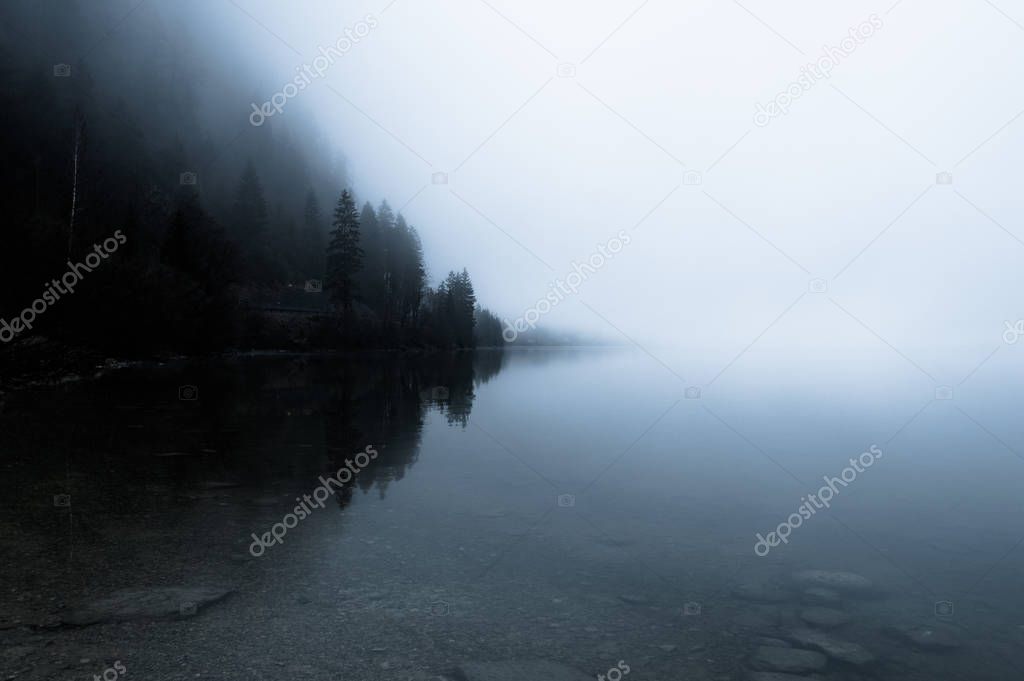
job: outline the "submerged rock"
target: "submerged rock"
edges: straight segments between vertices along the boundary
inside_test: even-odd
[[[932,628],[928,627],[909,627],[892,630],[895,635],[905,641],[923,650],[935,651],[950,650],[961,647],[962,642],[958,634],[950,629],[943,627]]]
[[[811,587],[802,592],[801,597],[804,602],[813,605],[817,605],[834,607],[841,603],[841,595],[836,591],[828,588],[820,587]]]
[[[224,598],[230,594],[231,590],[213,587],[159,587],[120,590],[105,597],[90,601],[62,616],[62,623],[76,626],[143,619],[159,619],[189,617],[196,615],[200,609]]]
[[[789,648],[793,646],[790,643],[781,639],[769,637],[758,637],[754,642],[759,646],[776,647]]]
[[[618,598],[629,605],[642,606],[650,605],[651,603],[650,599],[640,595],[634,594],[622,594]]]
[[[810,629],[801,629],[790,632],[789,637],[795,644],[818,650],[831,658],[851,665],[862,666],[874,662],[876,658],[873,654],[858,644],[834,638],[828,634]]]
[[[856,594],[870,594],[874,589],[873,583],[867,578],[853,572],[813,570],[804,570],[794,574],[793,579],[798,585],[806,588],[819,587],[843,593]]]
[[[558,663],[542,660],[520,660],[501,662],[476,662],[464,664],[457,668],[455,675],[459,681],[523,681],[523,679],[534,679],[546,681],[591,681],[591,677],[571,667]]]
[[[774,647],[762,646],[755,651],[749,662],[749,666],[755,670],[794,673],[811,672],[823,669],[827,663],[826,656],[816,651]]]
[[[824,628],[835,628],[847,624],[851,618],[847,613],[836,609],[816,606],[812,606],[804,609],[800,612],[800,618],[805,622],[813,626]]]
[[[746,677],[746,681],[815,681],[821,677],[815,676],[807,676],[776,672],[766,672],[748,671]]]

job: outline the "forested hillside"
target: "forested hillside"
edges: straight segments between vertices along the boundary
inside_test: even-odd
[[[3,3],[0,102],[8,123],[0,128],[0,150],[5,158],[0,177],[0,264],[8,284],[0,292],[0,317],[8,323],[5,342],[41,335],[111,353],[193,353],[252,348],[327,349],[393,347],[465,347],[501,344],[500,322],[478,305],[468,272],[452,272],[432,286],[419,231],[380,197],[358,197],[342,153],[333,151],[298,105],[258,127],[249,124],[247,101],[264,99],[250,90],[223,54],[168,13],[111,0],[103,22],[98,12],[82,12],[80,2],[38,3],[18,0]],[[73,290],[61,295],[61,277],[119,230],[124,243],[86,272],[79,270]],[[119,21],[131,21],[131,31],[109,40]]]

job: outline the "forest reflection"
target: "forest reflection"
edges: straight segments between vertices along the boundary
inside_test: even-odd
[[[34,499],[40,486],[61,491],[65,471],[71,469],[77,488],[87,485],[93,499],[108,491],[121,511],[141,511],[171,499],[182,501],[226,488],[252,490],[253,497],[309,488],[321,474],[332,475],[349,458],[371,444],[380,454],[335,497],[344,508],[358,490],[386,495],[390,483],[401,480],[417,461],[422,427],[431,410],[443,415],[451,427],[466,428],[478,386],[498,375],[506,360],[503,350],[478,350],[403,357],[388,353],[357,356],[262,356],[123,370],[96,381],[48,392],[26,393],[4,407],[2,444],[8,452],[24,450],[24,465],[11,473],[25,484],[11,488]],[[77,504],[87,504],[89,499],[79,494]],[[109,499],[99,512],[112,511]]]

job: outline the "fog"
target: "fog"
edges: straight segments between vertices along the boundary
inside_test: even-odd
[[[681,678],[973,679],[999,681],[1018,675],[1024,642],[1020,496],[1024,229],[1016,159],[1024,155],[1024,0],[886,0],[882,3],[463,0],[5,0],[0,5],[0,389],[0,551],[29,557],[0,572],[0,626],[6,678],[322,678],[480,681]]]
[[[1012,84],[1023,57],[1020,25],[985,3],[911,1],[831,7],[805,2],[782,8],[763,2],[628,3],[439,1],[427,5],[400,0],[392,2],[227,3],[209,11],[269,94],[369,14],[380,23],[287,108],[307,107],[347,157],[357,192],[389,196],[424,233],[427,259],[438,271],[466,262],[484,299],[504,318],[517,318],[620,229],[632,233],[634,241],[544,317],[540,324],[582,329],[614,340],[741,350],[806,292],[765,338],[814,351],[878,341],[865,326],[905,353],[997,347],[1006,321],[1019,318],[1020,195],[1013,190],[1014,162],[1024,142],[1018,120],[1024,97]],[[766,103],[873,14],[882,26],[767,126],[754,124],[757,103]],[[814,277],[829,282],[825,295],[808,292]],[[1024,17],[1024,3],[1002,3],[1006,14],[1015,15]],[[573,64],[576,77],[559,77],[558,64]],[[701,185],[683,184],[688,169],[700,173]],[[935,184],[943,170],[954,174],[953,186]],[[433,172],[448,173],[448,185],[431,184]]]
[[[910,356],[940,357],[964,351],[952,370],[965,372],[1000,343],[1005,322],[1020,319],[1018,268],[1024,253],[1018,220],[1022,207],[1013,172],[1023,141],[1019,119],[1024,97],[1012,84],[1021,64],[1024,3],[904,2],[829,7],[807,1],[780,8],[765,2],[626,3],[459,1],[273,2],[265,0],[108,4],[88,18],[106,37],[91,59],[147,48],[131,31],[155,13],[188,27],[190,49],[214,68],[233,73],[233,91],[204,90],[197,105],[215,112],[220,135],[245,130],[255,106],[269,100],[329,47],[342,46],[331,63],[269,119],[269,126],[287,126],[292,138],[306,136],[343,171],[360,201],[385,197],[419,229],[432,284],[450,269],[469,268],[480,299],[506,321],[518,319],[621,230],[632,241],[538,318],[540,327],[585,333],[603,340],[734,355],[753,342],[827,356],[889,345]],[[803,77],[808,84],[781,114],[754,121],[757,111]],[[807,79],[806,66],[832,54],[828,74]],[[870,33],[837,58],[835,49],[865,25]],[[942,172],[952,173],[952,184],[936,183]]]

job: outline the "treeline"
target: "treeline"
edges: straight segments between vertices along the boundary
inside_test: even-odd
[[[49,284],[120,228],[126,244],[37,319],[28,335],[44,335],[114,353],[206,352],[232,348],[464,347],[501,344],[490,313],[479,308],[468,272],[452,273],[431,288],[418,232],[386,204],[356,206],[344,158],[331,152],[299,105],[257,129],[245,121],[253,91],[218,45],[182,19],[174,5],[145,5],[131,15],[131,24],[109,37],[110,26],[96,17],[120,16],[132,8],[116,0],[48,2],[8,1],[0,9],[0,104],[6,115],[0,130],[0,152],[6,160],[0,169],[0,273],[0,318],[12,319],[41,296]],[[323,294],[305,286],[322,279]],[[58,64],[54,55],[79,55]]]

